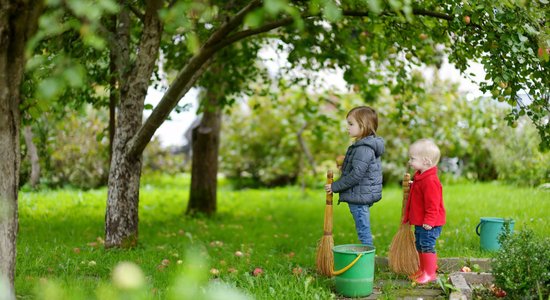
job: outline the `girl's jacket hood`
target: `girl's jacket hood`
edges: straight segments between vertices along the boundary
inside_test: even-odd
[[[355,142],[352,146],[355,147],[363,145],[365,145],[373,149],[376,158],[378,158],[384,153],[385,149],[384,144],[384,140],[380,137],[371,135],[371,136],[366,137],[359,140]]]

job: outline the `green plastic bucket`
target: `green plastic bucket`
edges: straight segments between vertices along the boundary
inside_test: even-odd
[[[334,259],[334,270],[336,290],[338,294],[348,297],[361,297],[370,295],[373,291],[375,252],[376,248],[360,244],[347,244],[343,245],[338,245],[333,247]]]
[[[490,251],[495,251],[500,249],[500,244],[498,240],[499,236],[504,232],[504,223],[508,221],[510,232],[513,232],[514,224],[514,219],[508,219],[489,217],[482,217],[480,221],[476,228],[476,232],[480,237],[480,249]]]

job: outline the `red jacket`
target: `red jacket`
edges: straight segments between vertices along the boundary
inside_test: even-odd
[[[410,186],[410,191],[406,207],[403,223],[409,222],[412,225],[422,226],[423,224],[427,224],[433,227],[445,225],[446,219],[446,214],[443,202],[442,191],[442,186],[437,175],[437,167],[433,167],[422,173],[418,171],[415,173],[413,181]]]

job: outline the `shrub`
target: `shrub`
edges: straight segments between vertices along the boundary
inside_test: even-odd
[[[498,172],[498,178],[509,183],[528,186],[537,186],[541,184],[550,182],[550,155],[550,151],[545,153],[538,150],[538,146],[540,143],[540,136],[538,135],[534,126],[527,118],[519,119],[518,128],[504,127],[500,129],[500,135],[505,137],[510,142],[504,142],[492,139],[491,156]]]
[[[85,189],[98,187],[106,184],[108,176],[109,156],[109,143],[106,133],[106,124],[108,124],[108,114],[102,110],[97,110],[89,105],[81,110],[72,110],[68,107],[63,116],[56,119],[56,115],[52,113],[46,113],[35,121],[32,128],[40,162],[41,172],[40,185],[49,187],[72,186]],[[29,163],[23,163],[21,170],[21,183],[24,184],[30,171]],[[26,144],[22,149],[22,157],[26,157]]]
[[[492,267],[496,284],[505,290],[511,299],[529,299],[542,298],[547,299],[550,295],[550,238],[546,237],[539,237],[535,236],[532,230],[527,229],[513,234],[505,233],[500,236],[501,248],[497,253],[492,263]]]
[[[173,175],[182,173],[189,168],[190,163],[188,163],[186,167],[184,154],[182,154],[179,147],[163,147],[157,137],[154,137],[148,144],[144,151],[142,167],[144,174],[157,173],[161,173]]]

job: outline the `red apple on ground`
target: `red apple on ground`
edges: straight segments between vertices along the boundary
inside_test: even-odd
[[[259,268],[255,268],[252,273],[252,275],[256,277],[261,275],[263,273],[263,269]]]
[[[465,24],[468,24],[466,25],[470,24],[471,21],[470,16],[464,16],[463,21],[464,19]]]

